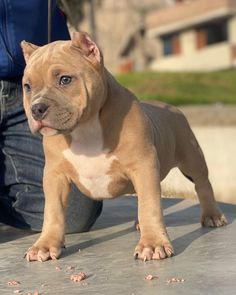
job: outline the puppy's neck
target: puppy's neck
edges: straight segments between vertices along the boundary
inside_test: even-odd
[[[103,133],[99,118],[99,114],[98,113],[95,115],[87,121],[79,124],[78,125],[71,133],[72,147],[76,147],[76,151],[73,152],[83,154],[93,156],[97,155],[103,152],[104,141],[103,137]]]

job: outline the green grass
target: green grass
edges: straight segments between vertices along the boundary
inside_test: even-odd
[[[122,85],[130,89],[141,100],[159,100],[176,105],[191,104],[212,104],[217,103],[232,104],[236,104],[236,70],[226,70],[228,71],[223,71],[207,73],[171,73],[149,72],[133,73],[117,75],[116,78]]]

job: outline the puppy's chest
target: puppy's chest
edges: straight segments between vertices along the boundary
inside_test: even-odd
[[[112,165],[116,158],[115,156],[108,156],[108,153],[99,149],[96,146],[82,152],[80,151],[80,147],[72,144],[71,147],[63,152],[64,156],[72,165],[75,169],[77,174],[75,177],[78,181],[89,193],[92,198],[111,198],[112,196],[109,190],[109,186],[112,181]]]

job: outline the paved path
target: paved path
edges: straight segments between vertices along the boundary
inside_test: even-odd
[[[132,197],[127,198],[120,198],[113,201],[106,201],[103,213],[93,230],[88,233],[67,235],[67,249],[63,251],[62,257],[57,261],[27,263],[22,257],[25,250],[33,243],[38,235],[28,235],[20,231],[0,227],[0,295],[13,294],[14,290],[21,290],[21,294],[26,294],[33,291],[38,290],[40,294],[61,295],[78,294],[111,295],[129,295],[180,294],[184,295],[235,294],[236,286],[236,220],[236,205],[221,205],[230,223],[227,227],[215,229],[202,229],[199,223],[199,207],[197,203],[191,200],[169,199],[163,199],[166,224],[176,252],[176,256],[167,260],[159,261],[144,262],[133,259],[132,254],[139,237],[133,226],[136,215],[136,200]],[[86,280],[80,283],[71,282],[69,275],[83,271],[89,276]],[[18,287],[11,287],[6,284],[10,280],[15,280],[21,283]],[[184,282],[167,283],[166,281],[172,278],[184,278]],[[149,274],[157,277],[148,282],[144,278]],[[71,266],[75,267],[75,270],[67,270]]]

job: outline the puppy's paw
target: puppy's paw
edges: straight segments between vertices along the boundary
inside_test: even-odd
[[[224,226],[228,224],[226,217],[220,212],[217,214],[207,214],[209,215],[203,214],[201,218],[201,222],[202,226],[207,227],[219,227]]]
[[[170,257],[174,255],[174,251],[172,246],[168,239],[165,241],[159,242],[161,241],[149,241],[149,242],[141,238],[140,242],[138,244],[135,249],[134,254],[135,259],[140,259],[144,261],[144,262],[148,260],[159,260],[164,259]]]
[[[61,244],[57,242],[53,242],[39,241],[41,242],[36,242],[33,246],[28,249],[24,256],[28,262],[34,261],[38,261],[43,262],[51,259],[55,260],[58,259],[61,253]]]

